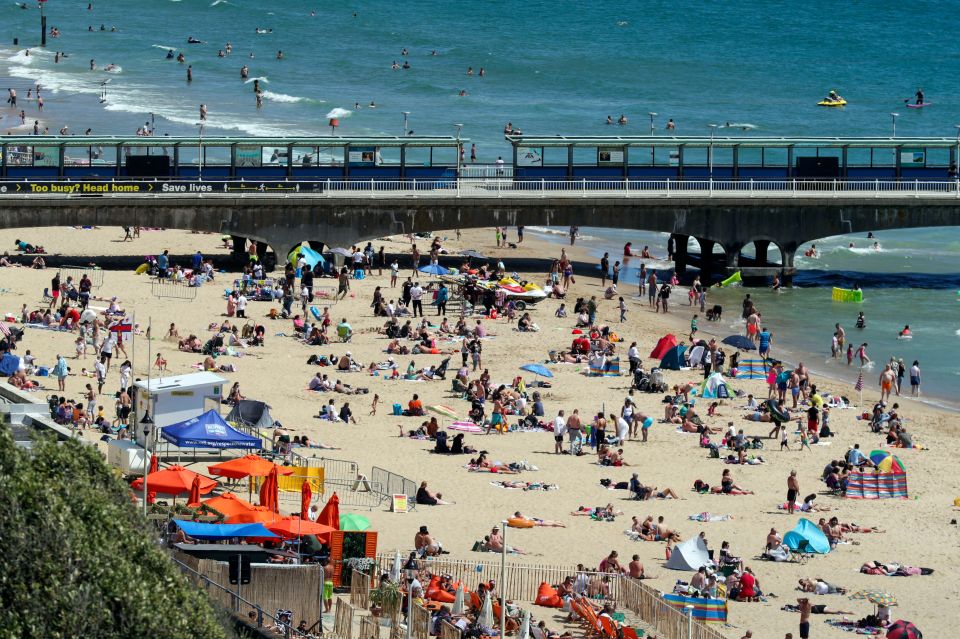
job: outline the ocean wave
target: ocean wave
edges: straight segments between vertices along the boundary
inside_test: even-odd
[[[328,112],[325,117],[329,119],[346,118],[350,116],[353,112],[347,109],[337,107]]]
[[[174,50],[176,50],[178,47],[159,44],[154,44],[150,47],[157,48],[167,51]],[[170,0],[173,1],[182,1],[180,0]]]
[[[536,233],[548,235],[569,236],[569,229],[562,229],[538,226],[525,226],[525,230]],[[595,236],[580,234],[577,237],[578,240],[592,241],[597,239]]]
[[[269,80],[267,76],[259,76],[257,77],[249,78],[244,81],[245,84],[249,84],[258,79],[261,83],[269,84]]]
[[[262,93],[263,97],[274,102],[289,103],[313,103],[317,104],[325,102],[322,100],[311,98],[295,96],[280,93],[276,93],[269,91],[263,91]]]

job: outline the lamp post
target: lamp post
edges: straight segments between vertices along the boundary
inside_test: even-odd
[[[198,122],[194,124],[199,127],[198,140],[198,179],[202,181],[203,153],[203,149],[202,145],[203,135],[205,124],[202,122]]]
[[[460,123],[454,123],[453,125],[456,129],[457,150],[456,153],[457,158],[456,163],[456,175],[458,182],[460,177],[461,163],[461,142],[460,144],[461,130],[464,124]]]
[[[406,639],[411,639],[412,635],[412,621],[413,599],[413,584],[416,580],[417,565],[415,559],[409,558],[404,566],[405,575],[407,583],[407,616]]]
[[[899,114],[900,113],[892,112],[890,113],[892,120],[892,137],[895,138],[896,136],[896,121]]]
[[[409,111],[402,111],[403,119],[403,125],[404,137],[408,136],[408,117],[411,112]]]
[[[713,147],[715,131],[718,125],[716,124],[707,124],[710,129],[710,143],[708,151],[709,176],[712,181],[713,175]]]
[[[688,639],[692,639],[692,627],[694,607],[693,605],[686,605],[685,607],[688,617]]]
[[[500,607],[500,636],[504,637],[506,633],[505,619],[506,617],[506,598],[503,589],[506,583],[506,567],[507,545],[506,534],[508,521],[501,520],[502,542],[500,576],[500,584],[499,582],[501,600]]]
[[[148,511],[148,488],[149,452],[148,438],[154,422],[150,416],[149,405],[149,388],[148,390],[148,407],[143,416],[139,421],[144,439],[144,469],[143,492],[143,509],[145,518]]]
[[[648,113],[650,120],[650,136],[654,135],[655,126],[654,125],[654,118],[659,114],[655,112],[650,112]]]

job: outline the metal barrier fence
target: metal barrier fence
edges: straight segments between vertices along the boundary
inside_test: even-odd
[[[154,279],[151,284],[152,290],[152,295],[157,298],[166,299],[192,300],[196,298],[199,287],[190,286],[184,281],[179,281],[168,279]]]
[[[67,278],[71,277],[77,286],[83,275],[87,275],[91,282],[93,288],[101,288],[104,280],[104,271],[98,267],[90,266],[65,265],[59,268],[61,282],[66,282]]]
[[[353,461],[322,457],[302,456],[295,452],[291,455],[296,461],[298,465],[309,467],[319,467],[324,469],[324,479],[354,480],[358,478],[359,474],[359,467],[357,463]]]
[[[397,494],[405,494],[408,498],[408,504],[411,509],[415,508],[415,499],[418,487],[415,482],[403,476],[381,468],[374,466],[371,473],[371,480],[380,485],[383,489],[384,493],[387,497]]]

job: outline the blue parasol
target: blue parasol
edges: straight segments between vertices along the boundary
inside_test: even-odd
[[[550,378],[554,377],[553,373],[544,366],[544,365],[532,363],[530,364],[521,365],[520,369],[529,372],[533,374],[538,375],[545,377]]]
[[[427,274],[436,276],[449,274],[449,270],[437,264],[429,264],[418,269],[419,272]]]
[[[730,335],[722,340],[722,343],[729,345],[742,350],[756,350],[757,346],[748,338],[742,335]]]

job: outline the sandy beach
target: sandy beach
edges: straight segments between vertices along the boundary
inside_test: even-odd
[[[780,637],[797,629],[798,615],[779,609],[797,600],[797,579],[820,577],[850,590],[875,589],[893,593],[900,602],[891,615],[915,621],[929,637],[949,637],[960,586],[955,499],[960,493],[960,482],[953,470],[958,416],[903,397],[894,398],[919,449],[895,451],[909,471],[909,500],[856,500],[820,495],[816,503],[833,510],[822,514],[887,532],[849,535],[853,542],[799,566],[757,560],[771,526],[786,534],[799,520],[776,507],[785,501],[787,474],[797,470],[801,496],[826,489],[819,479],[824,466],[858,442],[864,452],[883,447],[885,434],[873,434],[854,408],[832,411],[833,438],[802,452],[792,434],[790,451],[780,452],[777,441],[765,440],[762,465],[732,465],[710,458],[695,434],[678,433],[672,424],[655,423],[646,442],[630,441],[623,447],[628,468],[601,467],[594,456],[555,455],[552,432],[467,435],[466,443],[505,463],[525,460],[538,468],[510,478],[559,485],[552,492],[508,490],[490,484],[504,477],[466,471],[467,456],[434,456],[432,442],[399,437],[399,432],[418,428],[423,418],[391,416],[392,404],[406,404],[416,392],[426,405],[446,404],[465,417],[470,405],[451,394],[451,382],[461,358],[455,353],[447,381],[423,382],[393,381],[359,372],[342,375],[343,382],[370,389],[369,394],[352,396],[307,391],[308,381],[318,371],[337,379],[336,370],[306,364],[310,355],[350,354],[362,364],[385,361],[387,339],[375,331],[385,322],[370,309],[373,290],[380,285],[387,299],[399,297],[386,273],[351,282],[351,295],[330,307],[334,322],[347,317],[356,333],[353,341],[312,348],[290,338],[292,323],[265,317],[278,304],[250,302],[247,317],[266,326],[266,346],[247,349],[243,358],[225,358],[239,370],[225,375],[246,397],[270,403],[273,416],[294,434],[342,448],[313,454],[356,461],[363,470],[375,465],[428,484],[455,505],[418,507],[413,513],[366,512],[380,535],[380,551],[410,550],[417,527],[425,524],[455,559],[490,559],[469,549],[494,525],[514,513],[561,521],[566,527],[508,531],[508,542],[529,554],[511,556],[510,562],[580,562],[595,567],[614,548],[627,560],[636,552],[658,590],[670,591],[675,581],[692,575],[664,569],[664,542],[632,542],[624,533],[634,517],[661,516],[684,540],[704,532],[713,550],[724,541],[754,570],[768,602],[730,602],[730,637],[739,637],[750,628],[756,637]],[[626,348],[636,340],[647,369],[657,364],[646,356],[665,332],[685,340],[693,313],[680,290],[673,295],[670,315],[655,314],[634,288],[622,290],[628,306],[627,322],[619,323],[616,301],[603,301],[596,269],[578,273],[566,301],[572,316],[560,320],[553,315],[560,302],[546,299],[531,312],[540,332],[519,332],[504,319],[483,321],[492,336],[483,341],[483,367],[489,369],[494,383],[510,384],[523,364],[546,361],[548,350],[568,348],[575,321],[571,310],[576,297],[598,296],[598,324],[609,324],[625,340],[617,346],[626,370]],[[204,356],[177,351],[176,343],[161,338],[172,321],[182,335],[211,336],[207,325],[225,319],[224,290],[237,275],[223,272],[190,302],[153,298],[149,278],[126,271],[106,271],[98,297],[117,297],[142,327],[153,321],[152,351],[167,358],[171,375],[191,373]],[[12,252],[15,238],[46,246],[47,252],[72,255],[85,266],[93,255],[189,255],[198,250],[226,264],[227,253],[217,235],[145,230],[135,242],[121,242],[122,230],[45,228],[0,231],[0,246]],[[630,386],[630,377],[585,377],[584,365],[550,364],[552,388],[540,389],[548,422],[561,410],[584,415],[619,413]],[[67,396],[78,397],[88,380],[75,373],[95,360],[73,360],[75,334],[27,328],[20,354],[29,349],[41,365],[53,366],[57,353],[65,354],[73,371],[67,382]],[[452,232],[440,233],[447,250],[476,249],[511,266],[511,258],[559,258],[559,247],[528,236],[518,249],[497,250],[492,229],[464,231],[459,243]],[[54,274],[54,269],[4,268],[0,270],[0,311],[18,315],[23,304],[33,310]],[[627,491],[606,491],[599,480],[627,481],[634,471],[646,485],[675,489],[680,500],[629,501]],[[723,400],[717,416],[705,419],[707,425],[725,427],[729,420],[749,436],[766,436],[771,424],[744,421],[744,399]],[[857,572],[869,559],[933,568],[933,575],[894,579]],[[694,493],[692,486],[697,478],[716,486],[724,469],[730,469],[736,482],[756,494],[733,496]],[[854,620],[871,613],[872,605],[839,595],[813,596],[813,603],[855,612]],[[357,424],[333,423],[316,418],[321,405],[332,398],[338,407],[349,400]],[[609,504],[624,513],[611,523],[570,515],[577,507]],[[396,236],[373,244],[401,257],[401,282],[409,273],[409,242]],[[819,376],[815,362],[810,373],[820,390],[857,399],[853,387]],[[639,410],[657,418],[663,415],[662,394],[634,393]],[[864,406],[867,411],[879,397],[878,371],[865,375]],[[135,377],[147,377],[147,339],[136,339]],[[767,391],[763,381],[730,380],[731,387],[765,399]],[[419,368],[440,363],[444,355],[398,356],[401,373],[412,359]],[[715,326],[700,317],[698,338],[726,337],[726,322]],[[670,385],[703,379],[699,370],[665,372]],[[817,616],[813,618],[814,637],[845,637]],[[732,516],[732,520],[702,524],[687,518],[704,512]],[[55,392],[56,380],[44,377],[43,398]],[[105,390],[117,388],[117,369],[112,367]],[[368,415],[374,393],[382,399],[375,416]],[[545,272],[523,274],[524,278],[543,284]],[[571,259],[588,260],[576,247],[567,248]],[[427,318],[438,325],[435,308],[427,307]],[[100,436],[89,431],[83,435],[94,443]],[[103,405],[113,414],[113,397]],[[429,240],[418,240],[425,253]],[[459,348],[459,341],[440,345]]]

